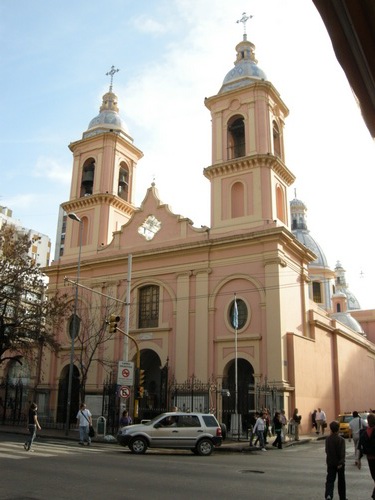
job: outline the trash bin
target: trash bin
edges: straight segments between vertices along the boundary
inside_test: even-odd
[[[101,416],[97,418],[97,435],[103,435],[103,437],[106,433],[106,421],[105,417]]]

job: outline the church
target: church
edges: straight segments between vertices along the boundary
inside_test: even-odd
[[[42,373],[37,390],[40,413],[49,413],[52,419],[63,422],[66,412],[72,338],[75,334],[71,407],[73,419],[83,396],[94,415],[117,415],[120,408],[127,408],[139,418],[148,418],[174,405],[195,411],[213,411],[234,433],[238,425],[244,430],[256,410],[264,406],[272,411],[284,409],[289,417],[297,407],[302,417],[302,432],[311,432],[310,417],[314,408],[322,407],[331,420],[342,411],[363,410],[375,405],[367,396],[375,393],[375,331],[370,330],[375,321],[371,312],[365,313],[367,329],[361,326],[361,314],[351,315],[348,299],[321,254],[320,249],[308,236],[303,203],[296,199],[289,204],[288,193],[296,178],[285,163],[284,128],[289,109],[256,61],[255,46],[244,36],[237,45],[234,67],[227,73],[217,94],[203,100],[212,121],[212,162],[202,172],[210,183],[210,227],[195,227],[190,219],[174,213],[159,197],[156,185],[152,183],[139,207],[135,206],[136,172],[142,165],[142,154],[120,115],[120,106],[113,88],[113,66],[109,91],[104,95],[99,114],[91,120],[82,137],[69,145],[74,159],[69,199],[60,205],[65,216],[60,224],[61,242],[59,255],[46,270],[51,292],[61,291],[69,294],[72,313],[56,332],[61,348],[57,353],[44,352]],[[134,390],[121,397],[117,390],[119,362],[136,362],[144,372],[144,393],[141,399]],[[107,322],[111,315],[119,316],[117,332],[109,332]],[[182,182],[175,190],[186,189]]]

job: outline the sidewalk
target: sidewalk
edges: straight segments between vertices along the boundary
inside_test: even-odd
[[[249,441],[244,438],[233,438],[229,436],[223,442],[222,446],[215,448],[215,451],[230,452],[248,452],[259,451],[259,447],[249,446]],[[44,428],[38,432],[38,439],[48,438],[49,439],[58,439],[74,441],[79,441],[79,436],[78,429],[71,429],[66,437],[65,430],[63,430]],[[325,439],[325,436],[317,436],[314,434],[301,436],[299,441],[289,440],[283,444],[283,447],[297,446],[307,444],[314,441]],[[2,433],[28,435],[27,429],[21,426],[1,425],[0,423],[0,436]],[[97,436],[91,440],[94,442],[110,445],[117,445],[117,441],[108,440],[103,436]],[[272,443],[274,439],[272,436],[266,446],[266,450],[273,450]]]

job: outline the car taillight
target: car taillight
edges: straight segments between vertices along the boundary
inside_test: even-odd
[[[222,432],[221,427],[218,427],[216,431],[216,436],[218,437],[222,437]]]

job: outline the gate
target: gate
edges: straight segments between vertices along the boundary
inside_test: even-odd
[[[171,386],[171,405],[178,407],[182,411],[189,411],[209,413],[213,406],[211,398],[211,391],[216,390],[216,386],[210,383],[204,383],[197,379],[194,376],[180,384],[174,383]]]
[[[25,402],[23,400],[26,395],[25,392],[25,388],[22,379],[11,379],[8,374],[0,384],[0,417],[2,424],[10,424],[14,425],[21,424],[25,424],[26,418],[22,411]]]

